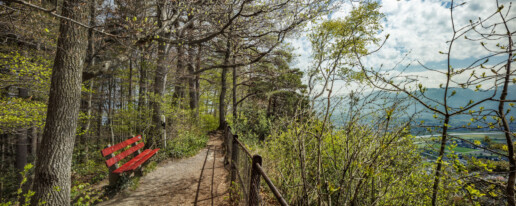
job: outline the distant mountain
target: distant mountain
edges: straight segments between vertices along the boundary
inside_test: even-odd
[[[471,89],[455,88],[449,88],[448,95],[449,97],[455,90],[455,94],[447,99],[447,104],[453,108],[467,107],[469,102],[473,100],[473,104],[482,100],[490,97],[495,93],[495,89],[484,91],[475,91]],[[434,118],[434,113],[427,109],[421,104],[416,102],[415,104],[407,109],[410,115],[419,112],[417,122],[424,121],[426,125],[441,125],[439,118]],[[442,103],[444,95],[445,89],[441,88],[429,88],[424,94],[428,99],[424,99],[425,104],[431,105],[432,107],[436,106],[441,111],[445,110],[443,106],[440,106],[436,103],[429,100],[430,99]],[[471,122],[471,115],[458,115],[452,117],[450,122],[452,126],[461,126]],[[484,110],[498,110],[498,102],[492,101],[486,101],[470,109],[478,112],[482,106]],[[346,109],[349,108],[349,102],[343,102],[343,104],[339,104],[339,109],[334,116],[336,118],[341,117],[346,115]],[[507,98],[512,99],[516,99],[516,85],[510,85],[508,88],[508,94]],[[366,112],[378,110],[382,106],[384,106],[389,103],[382,104],[381,102],[372,102],[371,105],[376,104],[380,106],[372,106],[366,109]],[[400,99],[409,98],[406,94],[401,94],[389,93],[386,98],[396,98]],[[511,109],[509,116],[514,116],[516,119],[516,107],[512,108],[506,103],[505,109]],[[496,90],[495,99],[499,99],[503,87],[500,87]],[[510,126],[516,128],[516,121]],[[363,103],[368,100],[361,100],[361,103]],[[373,95],[378,93],[378,91],[372,93]],[[472,126],[476,126],[476,123],[472,123]],[[486,120],[492,120],[490,117]]]
[[[470,101],[474,103],[478,102],[490,97],[495,93],[495,99],[499,99],[503,87],[499,87],[496,91],[496,95],[494,89],[485,91],[475,91],[471,89],[455,88],[449,88],[448,95],[452,94],[455,90],[456,94],[452,96],[447,99],[447,103],[450,107],[454,108],[467,107]],[[429,98],[437,101],[442,103],[444,95],[445,90],[440,88],[430,88],[425,92],[425,96]],[[421,104],[416,104],[415,109],[417,111],[424,111],[421,116],[420,119],[428,123],[437,123],[434,117],[432,112],[428,112]],[[479,111],[482,106],[484,110],[489,110],[491,109],[498,110],[498,102],[492,101],[486,101],[470,109],[473,111]],[[451,118],[451,123],[455,125],[460,124],[466,124],[470,122],[471,116],[469,115],[458,115]],[[516,99],[516,85],[510,85],[508,88],[508,98],[512,99]],[[516,108],[512,108],[508,116],[516,116]],[[428,101],[428,104],[435,106],[438,104]],[[507,109],[511,108],[507,102],[505,108]],[[445,110],[443,106],[436,107],[441,110]]]

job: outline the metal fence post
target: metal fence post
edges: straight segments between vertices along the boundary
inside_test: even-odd
[[[249,206],[259,206],[260,204],[260,181],[261,177],[258,167],[257,169],[257,165],[261,166],[262,164],[262,157],[259,155],[254,155],[252,159],[251,176],[250,184],[249,197]]]
[[[232,147],[231,152],[231,160],[230,164],[231,172],[231,184],[233,187],[233,183],[236,183],[237,174],[238,170],[237,168],[238,158],[238,135],[233,135],[233,138],[231,138]],[[230,194],[231,202],[234,202],[236,199],[236,195],[239,193],[234,193]]]

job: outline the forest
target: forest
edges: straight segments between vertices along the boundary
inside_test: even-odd
[[[230,128],[247,152],[263,156],[263,169],[287,203],[293,205],[516,205],[515,105],[516,101],[516,10],[511,0],[414,0],[408,1],[372,0],[57,0],[0,0],[0,205],[96,205],[143,187],[145,177],[175,161],[187,161],[212,148],[213,138]],[[141,150],[160,150],[132,175],[122,175],[111,185],[112,171],[103,150],[138,135],[142,136]],[[248,205],[229,194],[247,190],[224,178],[228,186],[223,205]],[[285,205],[274,199],[274,193],[262,182],[262,205]],[[434,6],[416,10],[413,4]],[[395,14],[409,16],[404,19],[395,18]],[[432,45],[436,47],[423,47],[418,49],[415,45]]]

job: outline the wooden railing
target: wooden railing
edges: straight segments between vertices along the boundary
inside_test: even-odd
[[[261,198],[260,193],[260,180],[263,178],[279,203],[284,206],[287,206],[288,204],[262,168],[262,157],[259,155],[253,155],[238,138],[238,135],[232,133],[230,128],[226,122],[224,134],[225,160],[230,166],[231,183],[233,188],[230,194],[230,198],[232,202],[237,201],[237,196],[239,195],[236,190],[241,191],[245,201],[243,202],[250,206],[256,206],[260,205]]]

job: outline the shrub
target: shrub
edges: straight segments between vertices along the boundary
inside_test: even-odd
[[[201,124],[202,130],[206,132],[216,130],[218,126],[218,121],[213,115],[207,114],[201,114],[200,117]]]
[[[200,134],[196,134],[187,130],[186,132],[182,133],[177,137],[168,142],[167,147],[164,153],[171,157],[178,158],[189,157],[194,155],[198,153],[198,151],[206,146],[208,139],[207,135]]]

